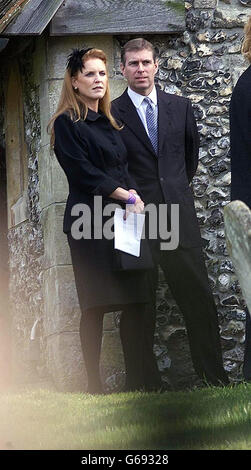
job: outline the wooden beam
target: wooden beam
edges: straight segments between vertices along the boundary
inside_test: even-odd
[[[0,33],[5,30],[8,25],[15,17],[17,15],[21,12],[21,9],[28,0],[15,0],[17,1],[8,2],[4,2],[3,6],[0,6],[1,11],[1,15],[0,22]]]
[[[67,0],[61,6],[52,20],[50,26],[50,34],[54,36],[89,34],[104,34],[157,33],[167,33],[180,32],[185,30],[185,9],[183,0],[79,0]]]
[[[4,31],[4,36],[27,35],[40,35],[44,30],[62,4],[64,0],[29,0],[15,21],[10,24]]]

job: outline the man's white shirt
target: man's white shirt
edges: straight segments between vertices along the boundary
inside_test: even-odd
[[[133,103],[141,120],[148,135],[149,137],[148,127],[147,129],[146,114],[147,102],[144,102],[144,98],[146,98],[146,96],[139,94],[134,91],[133,91],[129,86],[127,91],[129,96]],[[150,98],[152,102],[152,106],[153,106],[158,109],[157,100],[157,96],[156,87],[154,86],[152,91],[151,92],[147,97],[147,98]]]

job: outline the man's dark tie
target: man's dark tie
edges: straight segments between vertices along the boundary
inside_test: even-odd
[[[150,98],[147,97],[143,100],[147,103],[146,114],[146,119],[149,136],[150,139],[156,154],[157,156],[158,152],[158,124],[157,107],[155,107],[150,99]]]

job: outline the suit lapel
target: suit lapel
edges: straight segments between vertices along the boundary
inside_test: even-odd
[[[135,135],[142,143],[142,144],[146,146],[149,151],[156,157],[153,147],[142,122],[133,103],[128,95],[127,90],[121,95],[119,106],[121,118],[123,121],[131,130]]]
[[[157,91],[158,105],[158,125],[159,147],[159,154],[161,153],[163,146],[166,141],[169,130],[171,126],[171,116],[172,108],[170,100],[167,94],[165,96],[161,96],[160,89],[156,86]]]
[[[143,123],[139,117],[136,109],[128,94],[126,89],[125,92],[121,95],[119,105],[122,120],[132,131],[135,135],[147,148],[153,155],[156,159],[156,155],[150,140],[145,130]],[[164,144],[166,141],[171,125],[172,111],[172,107],[171,102],[167,94],[164,95],[160,93],[159,87],[157,85],[158,115],[158,126],[159,148],[159,154],[160,154]]]

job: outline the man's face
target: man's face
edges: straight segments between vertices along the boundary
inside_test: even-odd
[[[121,70],[125,78],[127,79],[129,87],[134,91],[142,95],[147,96],[152,91],[154,84],[154,78],[156,73],[158,69],[158,63],[153,61],[153,55],[151,50],[144,49],[139,51],[127,51],[125,55],[125,65],[121,64]]]

